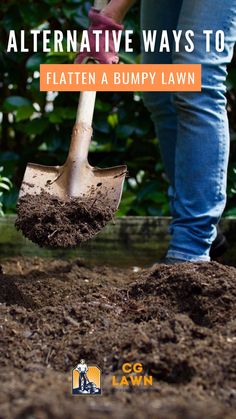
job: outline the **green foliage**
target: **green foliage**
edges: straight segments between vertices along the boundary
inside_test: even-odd
[[[12,184],[10,180],[6,177],[1,175],[1,174],[3,171],[3,167],[0,167],[0,216],[2,216],[4,215],[3,206],[3,197],[4,193],[9,192],[12,186]]]
[[[236,216],[236,165],[232,163],[230,166],[229,170],[228,181],[228,199],[231,205],[228,205],[228,207],[226,211],[226,216]]]
[[[27,162],[32,162],[50,165],[62,164],[65,160],[75,117],[78,100],[78,93],[47,94],[39,91],[39,67],[41,63],[72,63],[75,57],[74,53],[42,53],[42,39],[39,39],[39,52],[33,53],[31,46],[32,41],[30,36],[25,40],[30,52],[26,53],[5,53],[9,31],[13,29],[17,30],[17,43],[20,39],[20,29],[58,29],[63,31],[77,29],[82,30],[88,26],[88,12],[92,2],[84,0],[21,0],[20,5],[18,0],[10,0],[1,2],[0,19],[0,77],[3,82],[0,86],[0,113],[2,120],[0,131],[0,165],[4,166],[4,172],[14,185],[8,193],[2,196],[2,202],[7,212],[14,211],[18,192]],[[93,165],[104,167],[126,163],[129,169],[129,177],[126,183],[122,202],[119,211],[119,215],[167,215],[169,211],[166,191],[168,185],[164,175],[158,144],[149,113],[145,108],[139,93],[98,93],[94,121],[94,133],[91,146],[90,161]],[[135,54],[120,53],[121,61],[132,63],[140,61],[139,24],[139,3],[130,12],[126,20],[126,27],[135,29]],[[236,130],[235,123],[236,119],[234,89],[236,89],[236,65],[232,64],[228,80],[229,94],[229,110],[232,129]],[[228,211],[236,207],[234,189],[231,175],[229,185],[230,193],[228,205]],[[233,146],[231,167],[235,166],[236,152]]]

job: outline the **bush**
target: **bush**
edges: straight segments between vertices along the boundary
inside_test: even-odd
[[[3,172],[3,167],[0,167],[0,216],[4,216],[3,205],[2,199],[3,200],[4,193],[9,192],[12,186],[12,184],[10,180],[6,177],[1,175],[1,172]]]

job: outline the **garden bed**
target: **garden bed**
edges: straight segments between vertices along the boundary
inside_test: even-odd
[[[89,266],[81,259],[67,261],[36,258],[17,257],[2,259],[3,272],[0,277],[0,316],[1,338],[0,369],[1,389],[0,398],[2,418],[95,418],[126,417],[169,419],[235,418],[236,402],[236,269],[215,263],[207,264],[185,264],[173,266],[157,265],[148,269],[119,268],[100,266]],[[82,356],[90,364],[96,364],[102,368],[102,396],[71,396],[71,369],[77,365]],[[111,385],[112,375],[120,376],[123,362],[142,362],[146,374],[154,376],[151,388],[129,387],[122,390]]]

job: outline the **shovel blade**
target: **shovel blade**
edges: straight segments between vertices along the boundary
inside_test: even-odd
[[[48,185],[59,175],[60,171],[60,166],[47,166],[29,163],[26,168],[23,180],[21,186],[19,194],[19,199],[28,194],[33,195],[39,194],[46,190]]]
[[[105,206],[107,206],[115,212],[118,208],[121,199],[124,181],[127,173],[127,167],[124,165],[105,169],[95,168],[89,165],[88,162],[79,165],[66,163],[62,166],[46,166],[29,163],[26,169],[18,198],[22,198],[25,194],[36,195],[45,192],[62,200],[67,200],[71,198],[78,198],[82,199],[91,198]]]

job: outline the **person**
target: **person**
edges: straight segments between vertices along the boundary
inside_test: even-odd
[[[226,203],[227,170],[229,154],[229,129],[226,109],[225,84],[227,72],[227,64],[231,61],[236,40],[236,0],[157,0],[141,0],[141,29],[146,30],[157,30],[156,52],[145,52],[142,46],[142,62],[146,64],[202,64],[202,92],[143,92],[144,102],[151,114],[159,141],[166,173],[170,181],[169,194],[172,217],[171,230],[171,239],[165,263],[178,263],[183,261],[198,262],[210,261],[213,251],[218,252],[225,246],[225,240],[222,234],[217,235],[217,227]],[[121,22],[134,1],[130,0],[111,0],[105,8],[99,12],[93,9],[90,10],[91,29],[117,29],[122,28]],[[182,37],[179,52],[158,52],[161,30],[167,30],[173,46],[173,33],[174,29],[185,31],[190,30],[194,31],[195,50],[191,53],[185,51],[185,42]],[[203,33],[205,29],[214,31],[223,30],[225,37],[225,47],[223,52],[216,52],[215,37],[211,35],[210,52],[206,52],[206,39]],[[108,54],[103,51],[100,55],[92,50],[90,55],[97,54],[96,59],[102,63],[117,63],[117,56],[111,46],[111,50]],[[83,58],[83,52],[76,61],[80,63]]]
[[[87,381],[87,376],[88,368],[86,364],[84,359],[81,359],[79,364],[77,365],[76,369],[79,373],[79,389],[82,390],[86,387]]]

